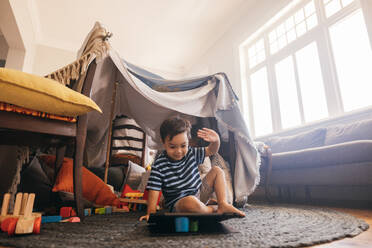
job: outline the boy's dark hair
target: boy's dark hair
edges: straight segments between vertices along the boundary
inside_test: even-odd
[[[163,144],[164,143],[167,136],[169,136],[169,139],[172,140],[174,136],[175,136],[186,131],[187,132],[187,136],[190,140],[190,133],[191,125],[189,121],[185,119],[178,117],[172,117],[163,121],[163,122],[160,127],[160,133]]]

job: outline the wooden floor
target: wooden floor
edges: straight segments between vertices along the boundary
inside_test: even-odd
[[[372,248],[372,209],[370,210],[348,209],[334,208],[330,208],[332,209],[347,213],[364,220],[370,225],[370,228],[366,231],[353,238],[347,238],[320,245],[312,246],[309,247],[314,248]],[[0,248],[9,248],[11,247],[6,247],[0,246]]]
[[[310,247],[323,248],[371,248],[372,246],[372,209],[370,210],[347,209],[333,208],[332,209],[347,213],[356,217],[362,219],[368,223],[370,227],[368,230],[352,238],[346,238],[328,243],[320,245],[312,246]]]

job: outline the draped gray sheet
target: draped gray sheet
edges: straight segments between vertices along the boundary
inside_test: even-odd
[[[133,118],[145,131],[149,137],[148,144],[152,149],[162,149],[159,133],[159,128],[163,120],[171,116],[179,115],[192,121],[194,117],[216,117],[222,140],[227,138],[228,130],[233,132],[235,140],[236,154],[234,182],[236,202],[242,202],[252,193],[259,182],[259,174],[260,158],[250,136],[238,106],[237,99],[225,74],[219,73],[198,78],[179,80],[166,80],[142,69],[125,62],[112,48],[106,56],[96,61],[97,65],[92,87],[91,98],[99,105],[103,112],[103,115],[93,111],[88,114],[88,129],[86,145],[86,166],[91,167],[102,167],[106,158],[108,129],[110,122],[111,101],[115,82],[118,82],[115,104],[115,115],[123,114]]]

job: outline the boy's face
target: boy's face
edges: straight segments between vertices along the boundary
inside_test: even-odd
[[[163,145],[169,158],[170,158],[177,161],[182,159],[186,154],[188,150],[188,142],[187,132],[183,132],[183,133],[178,134],[173,137],[171,141],[168,136],[166,137]]]

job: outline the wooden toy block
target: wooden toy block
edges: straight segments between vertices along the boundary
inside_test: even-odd
[[[3,199],[0,218],[0,222],[1,224],[2,220],[8,217],[9,217],[8,214],[8,209],[9,205],[10,195],[11,194],[8,193],[4,194]]]
[[[75,216],[76,217],[71,217],[67,219],[62,220],[59,222],[68,222],[75,223],[80,222],[80,218]]]
[[[101,214],[101,215],[105,214],[105,208],[96,208],[95,210],[95,214]]]
[[[67,218],[71,216],[72,208],[73,207],[61,207],[60,210],[60,216],[62,216],[62,218]]]
[[[105,214],[112,214],[112,209],[114,209],[110,206],[105,206]]]
[[[62,216],[58,215],[56,216],[42,216],[42,220],[41,223],[53,223],[60,222],[62,220]]]
[[[13,214],[9,215],[9,214],[5,216],[5,217],[1,223],[1,230],[4,232],[8,232],[9,236],[10,235],[14,234],[15,229],[18,218],[19,218],[19,214],[22,202],[22,193],[18,193],[16,196],[15,204],[14,207]],[[9,199],[8,202],[9,204]]]
[[[77,214],[74,208],[73,210],[72,208],[71,213],[71,217],[77,216]]]
[[[179,218],[175,218],[174,221],[175,228],[175,232],[188,232],[189,230],[189,218],[185,217],[177,217]]]
[[[33,206],[34,204],[35,194],[31,193],[33,194],[29,194],[27,202],[25,207],[24,214],[25,215],[21,215],[18,220],[15,231],[16,234],[23,234],[32,233],[34,228],[34,224],[35,218],[32,214]]]
[[[84,216],[91,216],[92,212],[92,209],[88,208],[86,209],[84,209]]]
[[[190,220],[189,227],[189,231],[192,232],[198,232],[199,223],[198,220]]]
[[[40,233],[41,223],[41,213],[34,213],[32,212],[35,196],[35,194],[22,193],[18,193],[16,196],[14,210],[12,215],[6,214],[8,208],[4,204],[9,204],[9,196],[4,196],[2,211],[2,215],[8,216],[9,217],[2,220],[1,226],[1,230],[8,233],[8,235],[29,233],[33,233],[37,234]]]
[[[23,193],[21,205],[20,210],[20,215],[24,215],[25,211],[26,204],[28,199],[28,193]]]

